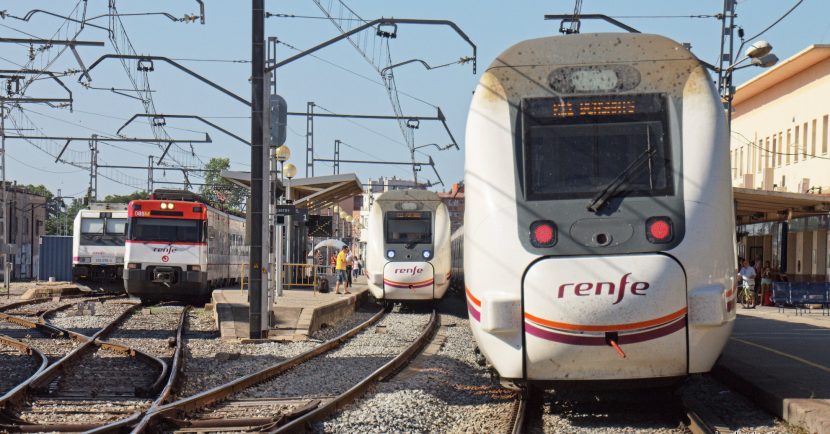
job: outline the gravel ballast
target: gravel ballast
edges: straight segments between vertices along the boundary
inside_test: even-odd
[[[121,300],[116,301],[96,302],[82,302],[74,306],[59,311],[47,317],[47,321],[54,326],[68,330],[87,336],[93,335],[108,324],[119,315],[134,305],[133,303],[128,303]]]
[[[373,391],[330,419],[314,426],[314,432],[341,433],[350,432],[373,433],[398,432],[455,432],[478,433],[509,432],[509,415],[512,410],[515,394],[494,382],[487,371],[476,363],[474,352],[475,343],[462,306],[455,300],[445,300],[442,304],[441,327],[432,344],[442,342],[439,350],[431,355],[421,355],[405,370],[387,382],[379,383]]]
[[[186,346],[183,375],[177,398],[187,397],[226,383],[242,376],[247,375],[275,364],[314,348],[322,342],[345,332],[370,318],[378,311],[374,306],[359,310],[347,318],[312,335],[310,340],[295,342],[267,342],[252,344],[241,344],[237,342],[220,339],[212,314],[202,309],[195,309],[188,313],[188,326],[185,338]]]

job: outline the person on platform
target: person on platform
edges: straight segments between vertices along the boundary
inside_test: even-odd
[[[755,268],[751,266],[748,260],[744,259],[742,263],[743,267],[739,270],[739,275],[743,282],[743,287],[748,287],[751,300],[750,304],[754,309],[756,300],[755,283],[756,274]]]
[[[319,274],[323,273],[324,261],[322,253],[320,249],[316,249],[314,255],[315,265],[317,265],[317,273]]]
[[[347,278],[346,287],[351,289],[353,278],[352,273],[354,268],[355,262],[355,257],[351,251],[347,246],[346,266]]]
[[[772,270],[771,266],[770,261],[766,261],[763,268],[761,272],[761,279],[762,301],[762,305],[772,305],[771,299],[772,277]]]
[[[352,294],[348,290],[346,286],[347,279],[346,272],[346,259],[348,251],[348,246],[343,246],[343,247],[336,257],[335,264],[335,270],[337,282],[336,284],[335,291],[336,294],[340,294],[340,289],[342,283],[343,286],[344,294]]]

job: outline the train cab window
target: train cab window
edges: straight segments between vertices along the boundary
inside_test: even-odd
[[[134,218],[129,228],[129,240],[146,241],[177,242],[202,242],[201,220],[186,220],[154,218]]]
[[[523,120],[524,134],[523,147],[526,196],[528,200],[542,200],[592,197],[611,183],[624,172],[628,172],[618,192],[633,196],[660,196],[673,194],[672,170],[668,137],[666,102],[662,95],[639,95],[561,98],[540,98],[528,99],[523,102]]]
[[[428,212],[387,212],[385,221],[386,233],[386,242],[396,244],[409,244],[432,243],[432,233],[431,214]]]
[[[81,218],[81,234],[103,234],[105,226],[104,219],[102,218]]]
[[[108,234],[119,235],[126,235],[127,222],[127,218],[107,218],[106,221],[106,231]]]

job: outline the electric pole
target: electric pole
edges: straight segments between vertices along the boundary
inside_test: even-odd
[[[4,102],[0,100],[0,170],[2,174],[2,237],[3,241],[2,246],[2,266],[4,277],[4,287],[10,294],[10,276],[8,276],[8,269],[7,265],[8,259],[8,226],[6,174],[5,122],[6,115]]]
[[[724,102],[724,107],[727,112],[727,125],[731,127],[732,111],[732,101],[734,90],[732,84],[732,73],[726,70],[733,64],[734,56],[734,25],[736,0],[724,0],[723,13],[721,17],[722,24],[720,57],[719,61],[718,82],[718,89]]]
[[[252,0],[252,27],[251,112],[251,189],[250,206],[247,212],[251,214],[251,219],[249,261],[249,299],[250,303],[249,324],[249,338],[254,339],[263,338],[262,319],[262,271],[265,267],[262,262],[263,256],[263,143],[264,136],[263,123],[265,85],[264,79],[265,65],[264,22],[264,0]]]

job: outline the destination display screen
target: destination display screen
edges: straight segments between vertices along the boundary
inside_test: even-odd
[[[662,113],[664,109],[664,98],[657,94],[647,94],[643,95],[612,95],[559,98],[553,97],[524,99],[523,112],[541,123],[546,119],[554,119],[592,117],[622,116],[629,115]]]
[[[385,221],[386,243],[398,244],[427,243],[431,243],[432,237],[432,229],[431,216],[430,212],[387,212]]]

